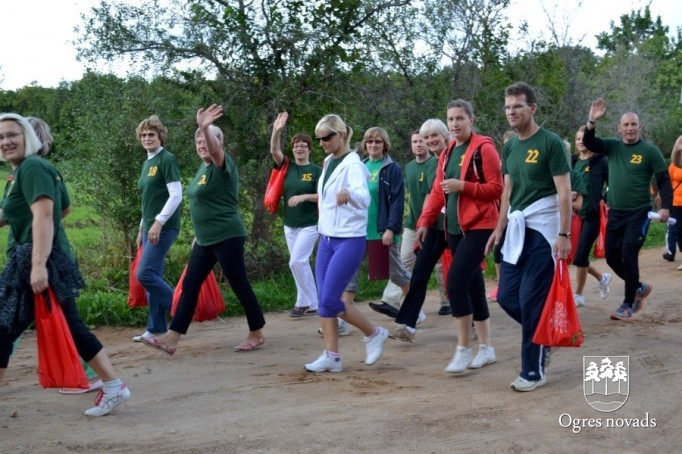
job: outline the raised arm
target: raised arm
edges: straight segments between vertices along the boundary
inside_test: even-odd
[[[214,121],[223,116],[223,108],[221,105],[213,104],[207,108],[200,108],[197,113],[196,117],[198,126],[206,142],[206,145],[213,162],[218,168],[222,168],[225,160],[224,151],[222,145],[217,137],[209,130]]]
[[[285,126],[288,118],[288,112],[284,111],[279,113],[273,125],[271,138],[270,145],[270,151],[277,167],[281,166],[285,158],[283,153],[281,149],[281,144],[280,139],[281,133]]]
[[[682,168],[682,135],[677,138],[677,139],[674,145],[673,149],[671,153],[671,162],[676,166]]]
[[[599,98],[592,103],[589,111],[587,125],[583,137],[583,145],[591,151],[597,153],[604,153],[605,151],[603,143],[598,137],[597,139],[595,130],[597,121],[606,113],[606,103],[603,98]]]

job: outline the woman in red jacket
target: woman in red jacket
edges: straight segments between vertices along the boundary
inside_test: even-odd
[[[441,154],[432,193],[417,223],[419,239],[436,220],[439,213],[445,208],[445,223],[449,247],[453,258],[448,274],[447,288],[457,333],[457,345],[454,357],[444,371],[451,373],[460,373],[469,368],[479,368],[496,361],[490,338],[490,326],[483,274],[480,264],[484,260],[486,243],[497,223],[499,215],[499,202],[503,188],[499,154],[491,138],[474,133],[473,128],[475,119],[472,105],[466,101],[459,99],[448,103],[447,124],[454,138],[446,152]],[[472,319],[480,341],[478,352],[474,359],[470,345]]]

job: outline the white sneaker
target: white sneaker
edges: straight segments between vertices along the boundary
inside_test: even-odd
[[[473,360],[472,349],[458,345],[453,359],[445,369],[446,372],[451,373],[460,373],[464,371],[471,365]]]
[[[343,320],[342,319],[338,319],[338,335],[339,337],[351,335],[351,331],[347,323]],[[321,327],[319,328],[318,329],[318,333],[323,336],[323,331]]]
[[[425,321],[426,317],[426,314],[422,311],[420,311],[417,321],[416,320],[416,325],[418,325]]]
[[[132,341],[135,342],[142,342],[142,340],[143,338],[148,339],[155,337],[154,334],[151,333],[147,331],[146,330],[143,334],[135,336],[132,337]]]
[[[678,270],[682,271],[682,265],[681,265],[677,267],[677,271]]]
[[[327,372],[337,373],[342,371],[342,363],[340,359],[336,360],[328,356],[326,350],[313,362],[305,365],[305,369],[309,371],[318,373]]]
[[[108,393],[103,390],[98,393],[95,402],[95,406],[83,412],[87,416],[102,416],[107,414],[120,405],[131,399],[131,394],[125,383],[118,392],[112,393]]]
[[[545,385],[547,381],[546,376],[544,376],[538,381],[530,381],[523,378],[520,376],[510,384],[511,388],[516,391],[523,392],[527,392],[535,390],[537,388]]]
[[[575,294],[574,295],[574,299],[576,308],[577,307],[584,307],[585,305],[585,298],[583,295]]]
[[[377,327],[377,333],[372,337],[364,337],[363,341],[366,345],[366,364],[371,365],[377,362],[381,358],[383,351],[383,347],[388,338],[389,334],[388,330],[382,327]]]
[[[496,362],[496,359],[493,347],[484,344],[480,344],[479,347],[478,352],[476,356],[468,367],[471,369],[477,369],[489,364],[492,364]]]
[[[612,275],[609,273],[603,273],[602,278],[599,283],[599,287],[600,295],[601,299],[607,299],[610,294],[610,284],[612,280]]]

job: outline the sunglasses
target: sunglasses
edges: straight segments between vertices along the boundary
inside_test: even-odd
[[[327,142],[337,135],[337,132],[333,132],[323,137],[315,137],[315,141],[316,140],[324,142]]]

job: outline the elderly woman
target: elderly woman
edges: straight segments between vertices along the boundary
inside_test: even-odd
[[[13,348],[12,344],[33,321],[34,294],[45,292],[50,287],[54,290],[79,354],[95,371],[105,384],[97,397],[96,405],[84,413],[89,416],[103,416],[132,397],[130,392],[123,382],[116,377],[108,357],[101,344],[82,321],[76,308],[75,297],[84,283],[77,267],[67,254],[70,249],[65,236],[60,234],[63,228],[61,218],[63,210],[59,174],[53,166],[35,155],[42,146],[33,129],[26,119],[16,114],[0,114],[0,158],[10,163],[14,176],[2,206],[4,221],[10,228],[14,241],[6,266],[0,278],[0,381],[3,377]]]
[[[143,164],[138,185],[141,197],[142,217],[137,238],[137,248],[143,247],[143,254],[138,266],[137,278],[146,291],[149,308],[149,313],[146,332],[141,335],[133,337],[133,341],[139,342],[143,339],[163,334],[167,331],[166,313],[170,312],[174,288],[163,279],[165,258],[179,233],[180,225],[180,204],[182,200],[182,193],[179,168],[175,156],[163,148],[167,138],[167,130],[157,116],[151,116],[140,123],[135,131],[148,157]]]
[[[190,184],[187,191],[190,204],[190,213],[195,233],[195,240],[182,284],[182,291],[177,310],[171,322],[170,329],[164,336],[142,338],[143,343],[170,355],[174,355],[181,336],[187,332],[196,308],[201,285],[218,261],[245,313],[249,329],[246,339],[236,346],[235,350],[245,352],[254,350],[262,346],[265,340],[262,331],[265,320],[261,309],[247,277],[244,256],[244,247],[246,240],[246,232],[238,210],[239,178],[235,162],[225,152],[223,146],[224,137],[222,131],[212,123],[223,115],[223,107],[214,104],[206,109],[199,109],[196,118],[199,127],[195,135],[196,151],[202,162],[194,179]]]
[[[370,366],[380,359],[389,332],[384,328],[375,326],[351,303],[345,302],[342,298],[343,291],[356,273],[365,253],[365,248],[370,198],[367,181],[369,172],[356,153],[350,151],[351,129],[338,115],[330,114],[322,118],[316,126],[315,131],[320,144],[327,155],[322,175],[318,183],[319,211],[318,229],[320,236],[315,266],[318,287],[319,307],[318,313],[323,335],[325,349],[316,360],[305,365],[306,370],[313,372],[341,372],[343,368],[339,352],[338,333],[338,317],[361,330],[365,335],[366,358],[365,363]]]
[[[317,313],[318,304],[316,284],[310,264],[310,257],[318,238],[317,229],[318,214],[317,203],[318,198],[316,190],[319,177],[322,170],[320,166],[310,163],[310,155],[312,151],[312,138],[306,134],[296,133],[291,141],[294,159],[292,163],[281,151],[280,136],[288,118],[288,112],[281,112],[273,125],[270,150],[276,167],[280,168],[289,160],[289,165],[284,182],[284,233],[290,256],[289,265],[297,288],[297,297],[295,305],[290,313],[290,317],[300,317]]]

